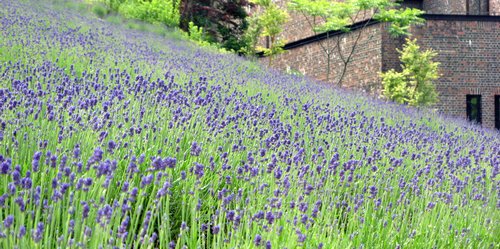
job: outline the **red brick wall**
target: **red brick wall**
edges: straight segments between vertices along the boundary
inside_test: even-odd
[[[346,69],[346,73],[341,86],[352,88],[357,88],[366,91],[374,91],[370,88],[380,86],[378,75],[382,67],[381,43],[382,39],[381,24],[375,24],[363,30],[357,30],[348,34],[344,34],[339,37],[327,39],[322,41],[323,45],[331,49],[335,47],[339,38],[342,55],[346,58],[352,49],[356,38],[360,35],[359,40],[352,53],[351,60]],[[285,71],[290,69],[298,71],[305,75],[319,80],[326,81],[326,68],[327,63],[326,56],[324,51],[319,43],[314,43],[289,50],[284,53],[274,57],[272,63],[272,67]],[[342,71],[344,67],[338,50],[334,50],[332,54],[331,73],[331,79],[325,84],[334,84],[338,82]],[[267,64],[269,58],[264,58],[262,62]]]
[[[399,71],[400,69],[400,65],[399,54],[397,49],[401,49],[405,41],[405,37],[400,37],[396,38],[390,35],[387,29],[389,25],[385,23],[382,27],[384,31],[382,34],[382,69],[384,72],[390,69],[395,69]]]
[[[482,94],[482,120],[485,127],[494,128],[494,96],[500,94],[500,21],[468,21],[458,18],[456,20],[427,20],[425,25],[413,28],[414,37],[418,40],[423,49],[432,48],[438,52],[436,60],[441,63],[440,70],[441,77],[436,85],[440,101],[436,106],[442,113],[466,118],[466,94]],[[361,32],[361,37],[352,56],[352,60],[347,68],[345,77],[342,82],[344,87],[361,89],[379,97],[382,86],[378,75],[381,70],[386,71],[392,68],[400,69],[399,55],[395,49],[403,46],[404,38],[395,39],[388,34],[386,24],[374,24],[362,31],[357,30],[347,35],[343,34],[340,38],[341,46],[344,56],[348,54],[357,35]],[[296,70],[307,76],[326,81],[326,57],[322,48],[319,43],[313,43],[292,49],[274,58],[272,67],[284,70]],[[430,14],[465,14],[465,0],[435,0],[431,1],[423,0],[422,5]],[[292,20],[287,26],[284,36],[289,42],[296,41],[313,35],[302,16],[292,14]],[[476,4],[469,2],[469,13],[475,8],[480,12],[481,8],[489,7],[490,14],[500,13],[500,0],[489,0],[489,6],[484,7],[485,0],[477,0]],[[343,68],[338,52],[335,51],[331,68],[331,76],[328,85],[337,82]],[[322,44],[330,48],[335,48],[337,37],[323,40]],[[269,58],[263,58],[262,62],[267,64]]]
[[[285,23],[283,34],[280,36],[288,42],[292,42],[308,37],[315,35],[309,23],[314,21],[311,17],[306,18],[303,14],[296,12],[289,12],[290,17],[289,22]],[[321,20],[316,20],[317,23],[321,23]]]
[[[443,112],[455,116],[466,117],[466,94],[482,94],[482,119],[485,127],[494,127],[494,95],[500,95],[500,22],[428,20],[424,26],[415,28],[413,31],[423,49],[430,48],[436,50],[439,54],[436,60],[440,62],[440,71],[441,77],[436,84],[440,100],[436,107]]]
[[[466,1],[468,0],[423,0],[423,9],[429,14],[466,14]]]
[[[492,8],[488,6],[492,6],[498,9],[494,12],[498,12],[499,0],[423,0],[423,9],[429,14],[459,14],[463,15],[467,14],[472,15],[488,15]]]
[[[489,0],[489,9],[490,15],[500,15],[500,0]]]
[[[282,8],[287,10],[289,15],[289,21],[285,24],[283,28],[284,30],[280,36],[280,38],[285,40],[288,43],[292,42],[315,35],[311,25],[316,26],[313,24],[319,25],[325,21],[320,18],[313,19],[309,16],[306,18],[301,12],[288,10],[288,6],[289,0],[277,0],[273,1]],[[366,20],[373,16],[373,11],[360,12],[355,18],[355,22]],[[260,45],[265,46],[265,40],[264,38],[260,40]],[[250,12],[259,12],[259,7],[250,10]],[[337,0],[340,2],[343,0]],[[414,1],[419,1],[417,0],[411,0]]]

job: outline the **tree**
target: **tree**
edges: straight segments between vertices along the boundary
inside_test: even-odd
[[[327,81],[330,81],[332,61],[334,57],[340,58],[342,65],[341,71],[336,84],[341,86],[349,64],[351,61],[361,37],[363,30],[371,23],[376,21],[390,23],[389,31],[393,36],[407,35],[409,28],[412,24],[421,24],[424,20],[418,16],[424,13],[423,11],[411,8],[398,8],[399,4],[393,0],[347,0],[343,1],[321,0],[292,0],[289,5],[289,8],[302,14],[306,19],[312,31],[316,34],[326,32],[327,38],[318,42],[326,58],[326,67]],[[351,30],[349,26],[360,21],[364,21],[360,30],[354,37],[354,41],[351,47],[345,47],[341,45],[342,38],[349,34]],[[345,34],[330,37],[331,31],[341,31]]]
[[[245,45],[237,52],[244,54],[248,56],[253,56],[257,54],[257,45],[259,41],[260,34],[262,33],[262,27],[261,23],[260,23],[257,15],[252,15],[254,16],[247,16],[246,20],[248,24],[248,28],[245,32],[243,36],[243,38]]]
[[[269,39],[269,46],[267,47],[257,46],[256,50],[263,52],[265,56],[269,56],[269,66],[271,66],[273,57],[275,55],[284,52],[283,47],[286,42],[278,37],[283,31],[283,26],[289,19],[288,13],[270,0],[252,0],[250,1],[261,8],[261,11],[255,15],[250,23],[254,26],[249,29],[254,32],[250,35],[260,34],[260,37],[265,37]],[[257,45],[257,38],[252,39],[251,47]],[[250,51],[255,50],[255,48],[249,49]]]
[[[181,16],[180,27],[185,31],[189,32],[189,23],[191,22],[198,27],[203,28],[205,37],[209,42],[221,44],[222,47],[228,50],[238,51],[246,45],[243,36],[248,26],[247,21],[244,19],[248,16],[243,6],[249,6],[248,0],[181,0]]]
[[[408,104],[412,106],[426,106],[434,104],[438,101],[438,96],[433,81],[439,78],[438,69],[439,63],[432,60],[438,54],[430,49],[422,52],[417,44],[415,40],[406,39],[406,43],[402,50],[398,50],[402,64],[402,72],[397,72],[393,69],[381,74],[383,86],[383,95],[391,100],[401,104]]]

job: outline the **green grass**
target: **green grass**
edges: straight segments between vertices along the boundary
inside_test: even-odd
[[[0,123],[5,122],[0,143],[1,165],[7,158],[12,161],[7,174],[0,174],[0,194],[10,193],[13,183],[17,188],[0,209],[0,222],[13,214],[14,222],[8,229],[2,223],[0,248],[92,248],[117,246],[127,248],[168,248],[172,241],[179,248],[264,248],[268,242],[275,248],[329,248],[495,248],[499,246],[498,171],[499,132],[478,128],[457,120],[440,117],[434,113],[375,101],[346,91],[317,85],[308,79],[269,72],[258,64],[234,56],[200,48],[182,39],[170,39],[176,32],[159,35],[149,30],[145,24],[131,23],[115,16],[107,16],[110,22],[94,17],[89,7],[86,12],[62,11],[66,6],[39,2],[2,3],[0,7],[2,29],[0,43]],[[175,167],[153,171],[155,157],[177,159]],[[13,173],[17,164],[24,179],[31,170],[32,187],[14,183]],[[44,224],[42,239],[37,243],[33,235],[39,222]],[[35,171],[32,166],[35,152],[42,152],[39,171]],[[98,148],[103,150],[103,158],[94,164],[89,163]],[[198,156],[191,153],[192,142],[201,143],[202,151]],[[166,181],[170,184],[169,193],[156,199]],[[114,209],[110,217],[97,218],[108,206]],[[53,195],[62,191],[62,183],[71,184],[59,200]],[[128,216],[127,236],[118,231]],[[87,217],[83,219],[84,201],[91,207]],[[91,186],[79,186],[79,181],[92,178]],[[23,198],[27,207],[21,211],[17,198]],[[35,203],[36,187],[40,188],[40,204]],[[154,180],[142,188],[143,181],[152,174]],[[203,165],[204,175],[197,174],[196,164]],[[112,152],[107,149],[111,140],[118,145]],[[26,227],[26,236],[17,236],[21,226]],[[137,165],[137,173],[127,172],[132,164]],[[258,234],[262,237],[260,246],[254,241]],[[50,151],[55,157],[55,168],[51,164]],[[73,156],[77,145],[80,149],[80,156]],[[375,197],[370,191],[371,186],[377,187]],[[276,217],[268,223],[269,211]],[[87,227],[93,231],[91,235],[84,234]],[[109,166],[111,170],[101,175],[101,171]],[[298,207],[306,204],[308,208],[305,212]],[[154,233],[159,237],[154,241],[149,241]],[[131,194],[134,187],[138,188],[137,195]],[[55,178],[58,182],[56,188],[51,185]],[[301,243],[299,234],[307,237]],[[219,225],[219,233],[212,232]]]

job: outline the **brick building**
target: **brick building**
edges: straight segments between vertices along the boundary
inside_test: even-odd
[[[440,100],[435,107],[441,112],[449,115],[467,118],[482,123],[484,127],[500,129],[500,0],[404,0],[402,6],[419,8],[425,11],[426,23],[411,30],[422,49],[432,48],[439,54],[436,60],[440,62],[440,78],[436,85]],[[333,32],[317,34],[313,33],[305,17],[298,13],[291,13],[291,20],[286,24],[283,38],[287,41],[286,52],[273,58],[272,66],[284,70],[294,70],[311,77],[333,84],[341,80],[342,86],[357,89],[379,96],[382,87],[379,72],[399,67],[397,48],[401,48],[405,38],[394,38],[389,35],[386,24],[370,20],[371,13],[365,14],[365,18],[353,24],[349,33]],[[327,71],[326,48],[330,49],[330,76],[327,81]],[[346,58],[350,62],[344,67]]]

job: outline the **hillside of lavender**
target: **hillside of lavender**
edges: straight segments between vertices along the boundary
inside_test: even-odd
[[[459,120],[441,116],[431,110],[417,110],[373,99],[345,90],[332,88],[302,77],[280,74],[238,56],[208,51],[186,41],[128,29],[121,25],[111,24],[85,13],[62,8],[58,5],[32,0],[1,0],[0,5],[0,248],[289,248],[500,248],[500,134]]]

